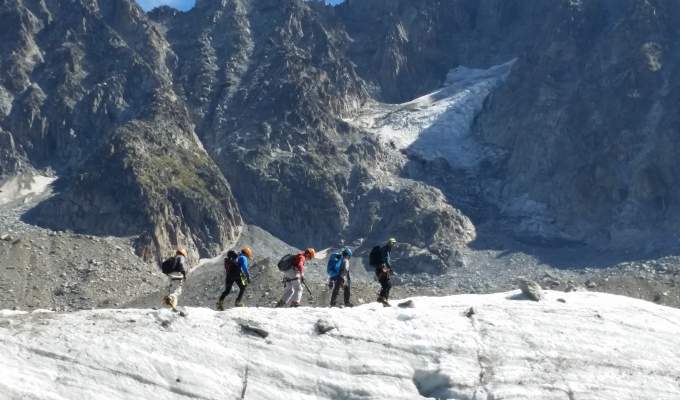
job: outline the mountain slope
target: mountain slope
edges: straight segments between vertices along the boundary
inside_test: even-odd
[[[675,42],[678,7],[669,0],[582,1],[462,0],[382,0],[348,1],[337,7],[300,0],[202,0],[187,14],[163,7],[145,15],[132,0],[66,1],[9,0],[0,4],[0,71],[0,179],[4,182],[25,172],[58,178],[54,196],[21,217],[27,222],[55,230],[133,240],[137,254],[148,261],[164,258],[179,243],[189,248],[191,261],[214,256],[235,243],[244,223],[253,223],[298,248],[352,245],[361,257],[374,245],[393,235],[401,242],[394,254],[401,272],[436,274],[420,282],[471,276],[490,264],[482,261],[466,270],[465,245],[493,254],[529,252],[541,266],[612,265],[658,254],[676,254],[678,214],[676,151],[677,50]],[[615,256],[575,262],[543,248],[573,246],[572,254],[592,254],[614,249]],[[21,249],[15,259],[19,265],[36,265]],[[662,297],[673,281],[658,278],[664,285],[650,298]],[[60,264],[47,251],[30,256],[49,259],[47,266]],[[524,273],[521,267],[508,267],[508,275]],[[7,243],[8,254],[21,248]],[[485,284],[473,276],[474,288]]]
[[[0,377],[0,387],[9,398],[70,398],[117,399],[161,397],[171,399],[199,398],[204,399],[245,398],[288,399],[388,398],[395,399],[436,398],[474,399],[515,397],[537,399],[676,399],[680,394],[680,358],[677,327],[680,323],[680,311],[625,297],[600,294],[548,292],[544,302],[513,300],[515,293],[412,299],[414,308],[378,308],[377,304],[348,309],[269,309],[241,308],[219,313],[204,309],[189,309],[185,318],[166,310],[96,310],[69,314],[1,312],[0,317],[0,356],[5,371]],[[318,335],[315,326],[321,318],[336,329]],[[243,326],[265,329],[269,334],[266,339],[244,330]]]
[[[2,175],[44,168],[61,176],[56,196],[27,216],[30,222],[56,229],[71,229],[81,233],[140,237],[137,243],[138,254],[148,260],[160,258],[179,242],[190,248],[193,257],[210,254],[220,250],[235,237],[240,217],[229,187],[201,146],[182,101],[172,90],[170,67],[176,60],[162,34],[133,1],[45,2],[11,0],[1,4],[0,17],[7,29],[3,31],[6,49],[0,54],[3,72],[1,84],[6,107],[0,122],[4,136],[11,145]],[[168,168],[159,175],[159,167]]]

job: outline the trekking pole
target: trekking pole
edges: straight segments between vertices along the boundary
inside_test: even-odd
[[[315,301],[314,297],[311,291],[305,282],[302,282],[303,286],[306,288],[309,293],[310,297],[312,301]]]

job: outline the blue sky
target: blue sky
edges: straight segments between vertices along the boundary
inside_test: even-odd
[[[192,8],[195,4],[195,0],[136,0],[144,10],[147,11],[161,5],[167,5],[176,8],[180,10],[185,11]],[[334,4],[338,4],[344,0],[328,0],[329,3]]]
[[[136,0],[144,10],[147,11],[161,5],[166,5],[185,11],[193,7],[195,3],[195,0]]]

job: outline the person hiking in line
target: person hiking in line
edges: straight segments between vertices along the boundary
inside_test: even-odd
[[[350,248],[344,247],[340,254],[336,253],[332,254],[330,257],[327,269],[330,280],[330,285],[332,288],[330,303],[330,307],[335,307],[340,288],[343,288],[344,304],[347,307],[352,307],[353,305],[350,301],[351,292],[350,285],[350,266],[349,262],[352,256],[352,252]]]
[[[284,271],[284,276],[283,280],[285,289],[282,298],[277,302],[276,307],[282,307],[290,304],[290,307],[299,307],[303,294],[304,274],[304,267],[305,261],[313,259],[316,254],[314,248],[309,248],[295,255],[288,255],[283,257],[279,263],[279,270]]]
[[[222,293],[217,303],[216,307],[218,311],[224,311],[224,299],[231,291],[233,284],[236,283],[239,288],[239,292],[235,301],[235,307],[243,307],[242,299],[246,288],[250,282],[249,265],[249,260],[252,260],[253,254],[252,248],[244,247],[239,254],[231,250],[227,254],[227,256],[224,261],[224,265],[226,274],[225,285],[225,289]]]
[[[187,278],[187,252],[185,248],[177,245],[175,256],[165,260],[161,266],[162,272],[167,275],[170,280],[167,292],[168,293],[163,299],[163,303],[176,311],[178,300],[182,292],[183,285]],[[181,274],[181,277],[180,277],[176,274]]]
[[[390,256],[392,250],[396,244],[396,239],[390,238],[384,246],[375,246],[371,251],[369,257],[369,264],[375,268],[376,277],[381,286],[380,292],[378,296],[377,301],[386,307],[390,306],[389,301],[389,294],[391,287],[390,277],[393,273]]]

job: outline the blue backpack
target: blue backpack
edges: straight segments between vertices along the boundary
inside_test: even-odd
[[[330,257],[327,266],[327,274],[332,278],[337,277],[340,273],[341,268],[343,259],[342,255],[338,253],[333,253]]]

